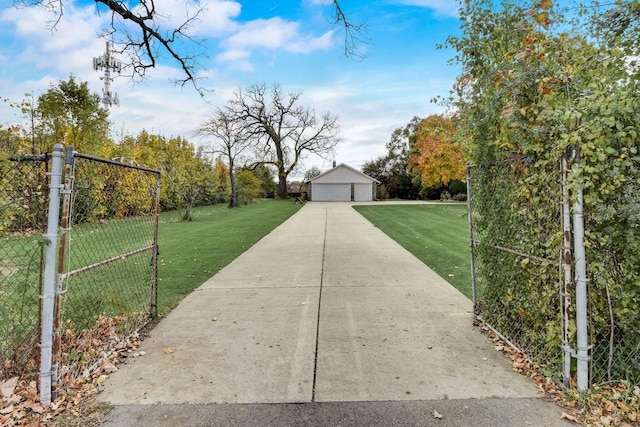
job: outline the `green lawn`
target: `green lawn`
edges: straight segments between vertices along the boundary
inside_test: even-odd
[[[467,205],[461,204],[393,205],[361,205],[353,207],[373,224],[423,262],[468,297],[472,297],[470,266],[470,252]]]
[[[223,204],[193,209],[194,220],[190,222],[180,222],[181,212],[171,212],[160,215],[159,242],[160,256],[159,261],[158,310],[161,315],[174,307],[181,299],[236,258],[298,210],[303,205],[295,204],[289,200],[263,200],[254,204],[235,209],[229,209]]]

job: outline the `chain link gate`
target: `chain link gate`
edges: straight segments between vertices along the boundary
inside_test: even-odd
[[[472,263],[472,277],[474,313],[507,342],[540,365],[546,375],[557,377],[568,375],[563,371],[564,349],[568,348],[570,297],[565,291],[564,265],[561,257],[563,246],[563,192],[561,166],[557,164],[548,164],[542,169],[528,158],[519,156],[505,161],[481,166],[471,165],[467,167],[467,177]],[[522,191],[517,184],[529,179],[528,169],[535,167],[538,173],[543,172],[543,180],[551,184],[533,191]],[[534,209],[530,203],[532,199],[536,201]]]
[[[87,366],[102,358],[120,341],[143,326],[156,314],[157,300],[157,244],[160,180],[160,172],[133,164],[127,164],[74,152],[72,147],[67,147],[65,166],[65,185],[58,263],[57,293],[62,296],[56,309],[56,337],[54,345],[54,365],[58,370],[55,375],[56,379],[86,375]]]
[[[103,359],[122,341],[143,326],[156,314],[157,296],[158,217],[159,213],[160,171],[77,153],[69,146],[64,154],[62,145],[56,144],[52,154],[33,159],[46,163],[52,158],[50,172],[33,171],[15,182],[10,178],[12,169],[0,161],[0,194],[2,202],[13,201],[10,209],[3,210],[0,217],[0,251],[19,254],[13,258],[3,255],[0,302],[13,310],[3,310],[0,316],[3,337],[16,337],[0,348],[3,365],[3,377],[15,373],[4,369],[19,365],[35,371],[39,360],[41,405],[48,406],[56,398],[58,384],[66,380],[91,375],[92,366]],[[21,289],[19,297],[11,297],[13,289]],[[48,209],[45,195],[48,180],[49,187]],[[10,328],[21,333],[9,334],[5,329]],[[26,253],[23,261],[19,263],[21,253]],[[37,200],[27,203],[26,196]],[[39,344],[40,355],[33,351]]]
[[[614,194],[611,204],[585,205],[579,159],[575,150],[569,150],[559,162],[541,162],[522,156],[488,165],[467,167],[467,176],[472,263],[473,298],[475,313],[511,345],[526,354],[541,367],[545,375],[558,378],[568,387],[575,377],[578,391],[586,391],[591,384],[626,381],[637,387],[640,382],[640,327],[639,254],[635,243],[640,233],[640,215],[636,209],[640,183],[636,180],[628,181],[621,194]],[[622,234],[627,238],[608,242],[598,239],[615,232]]]
[[[27,374],[37,369],[38,362],[39,326],[39,311],[45,243],[42,236],[46,229],[47,221],[47,177],[51,159],[49,155],[23,155],[14,157],[0,158],[0,380],[16,375]]]

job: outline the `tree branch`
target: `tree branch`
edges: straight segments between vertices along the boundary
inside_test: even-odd
[[[360,46],[369,44],[371,39],[366,35],[367,29],[366,23],[362,23],[356,24],[349,20],[340,5],[338,0],[333,0],[334,16],[333,24],[334,28],[341,27],[344,31],[344,55],[348,57],[364,58],[368,55],[361,50]]]

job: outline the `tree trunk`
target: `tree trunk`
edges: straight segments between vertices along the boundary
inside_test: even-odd
[[[229,165],[229,173],[231,192],[230,199],[228,207],[230,208],[234,208],[238,206],[237,195],[237,186],[234,171],[233,172],[234,165],[232,160],[230,160]]]
[[[284,171],[285,170],[279,170],[278,173],[278,177],[279,181],[278,185],[279,193],[279,198],[285,199],[288,197],[287,180],[287,176]]]

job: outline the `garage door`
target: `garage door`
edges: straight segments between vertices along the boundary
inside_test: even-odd
[[[315,183],[312,187],[312,201],[350,201],[351,197],[350,184],[325,184]]]
[[[368,183],[364,184],[360,184],[356,183],[354,186],[354,201],[372,201],[372,185]]]

